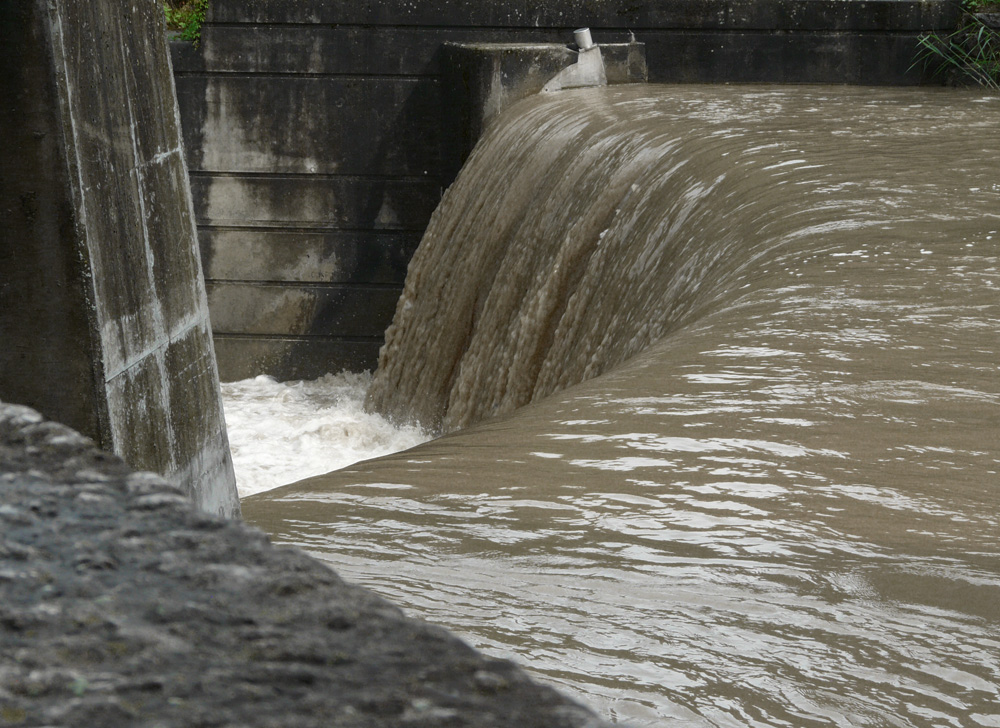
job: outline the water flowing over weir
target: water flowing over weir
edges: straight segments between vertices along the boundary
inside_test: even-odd
[[[1000,165],[1000,98],[953,90],[657,87],[576,92],[528,101],[493,129],[440,207],[424,244],[446,241],[445,249],[419,251],[371,399],[386,410],[451,427],[506,412],[413,449],[247,498],[243,514],[283,543],[297,544],[420,616],[451,627],[488,652],[511,657],[610,716],[636,725],[1000,727]]]
[[[449,431],[515,408],[608,370],[683,323],[729,286],[763,248],[780,246],[797,225],[796,212],[782,208],[780,200],[755,193],[771,177],[787,174],[766,144],[733,160],[724,149],[729,131],[712,116],[718,111],[677,103],[667,124],[652,100],[633,93],[611,99],[597,91],[539,96],[523,103],[506,124],[497,124],[478,147],[437,210],[413,261],[367,402],[374,409],[401,420],[416,418],[424,427]]]

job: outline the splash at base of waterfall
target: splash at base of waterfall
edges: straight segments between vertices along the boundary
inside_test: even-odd
[[[364,412],[362,404],[372,376],[368,373],[341,372],[310,381],[278,382],[268,375],[221,385],[230,443],[240,498],[266,491],[282,485],[342,468],[354,463],[407,449],[427,440],[429,436],[417,427],[396,427],[381,416]]]

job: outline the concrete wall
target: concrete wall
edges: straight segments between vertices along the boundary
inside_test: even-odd
[[[3,139],[0,158],[0,399],[26,404],[65,421],[123,457],[133,467],[156,471],[184,487],[204,510],[231,515],[239,511],[222,410],[174,92],[160,4],[154,0],[30,0],[0,4],[0,122]]]
[[[926,81],[919,70],[909,70],[921,31],[954,27],[958,8],[945,0],[642,0],[628,3],[592,0],[466,2],[462,0],[213,0],[200,49],[175,47],[175,69],[220,369],[225,380],[267,371],[284,379],[373,366],[405,275],[406,263],[442,192],[454,175],[452,131],[441,47],[447,42],[571,42],[571,29],[589,24],[598,43],[625,42],[631,31],[646,47],[650,82],[820,82],[870,84],[911,84]]]

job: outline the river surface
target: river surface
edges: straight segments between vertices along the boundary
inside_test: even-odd
[[[611,719],[632,725],[1000,727],[1000,123],[1000,98],[968,91],[794,87],[622,87],[561,93],[521,104],[490,131],[453,187],[429,233],[490,269],[489,282],[446,269],[434,252],[418,253],[397,318],[417,328],[392,334],[381,366],[397,378],[383,391],[402,390],[416,420],[444,429],[476,423],[409,450],[245,498],[243,514],[280,543],[297,545],[420,617],[452,628],[482,650],[513,659]],[[422,319],[419,288],[429,285],[434,297],[472,304],[459,344],[439,346],[456,324],[438,309]],[[479,250],[496,227],[529,227],[538,260],[520,232],[501,235],[509,262]],[[492,205],[519,218],[474,229],[455,221]],[[571,236],[557,219],[565,205],[601,211]],[[553,182],[582,154],[590,166],[552,197]],[[513,132],[530,148],[551,154],[517,154]],[[407,404],[395,401],[384,410],[406,420]],[[428,377],[407,385],[407,369]],[[575,270],[552,285],[553,270]],[[564,359],[566,377],[550,375]],[[613,182],[617,202],[602,197]]]

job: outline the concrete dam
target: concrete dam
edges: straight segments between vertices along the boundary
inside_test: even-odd
[[[950,2],[805,0],[722,1],[708,0],[627,4],[562,0],[535,6],[511,0],[480,7],[474,3],[213,1],[199,48],[173,43],[173,63],[220,374],[225,382],[268,372],[279,379],[314,378],[329,371],[373,369],[402,287],[407,265],[434,210],[468,151],[468,135],[461,108],[480,92],[462,76],[447,46],[487,43],[556,44],[564,49],[576,27],[590,26],[597,44],[627,43],[633,36],[644,45],[648,80],[655,83],[825,83],[909,85],[933,81],[920,66],[912,68],[917,36],[928,31],[951,31],[960,11]]]
[[[224,440],[213,352],[224,380],[266,371],[283,378],[372,365],[390,319],[369,406],[450,434],[408,451],[244,499],[244,517],[293,550],[275,549],[253,528],[190,508],[200,486],[134,471],[81,436],[21,406],[1,404],[0,719],[12,724],[469,725],[840,725],[993,725],[1000,681],[994,649],[1000,574],[991,484],[996,477],[997,242],[996,97],[968,90],[873,88],[927,81],[911,58],[918,33],[954,27],[955,8],[935,3],[668,3],[650,7],[493,5],[488,8],[216,1],[200,48],[172,47],[193,205],[187,200],[176,130],[151,145],[96,98],[79,99],[93,61],[66,29],[89,29],[116,48],[154,49],[148,62],[132,49],[104,60],[133,118],[147,84],[136,71],[165,50],[147,31],[153,4],[128,21],[109,0],[82,11],[57,2],[6,13],[8,82],[21,105],[40,86],[35,113],[52,126],[28,125],[3,173],[26,187],[4,202],[9,221],[30,223],[67,211],[42,259],[68,271],[47,321],[82,310],[90,348],[74,349],[58,366],[92,367],[83,392],[115,391],[114,346],[168,315],[161,272],[174,269],[198,307],[124,358],[152,351],[156,380],[207,410],[182,413]],[[608,87],[533,94],[577,59],[564,43],[576,25],[589,22],[607,60]],[[145,214],[125,239],[153,241],[134,254],[101,221],[130,219],[100,196],[132,186],[139,210],[179,189],[180,223]],[[132,460],[123,436],[187,430],[157,425],[139,387],[109,438],[83,418],[85,434]],[[641,85],[651,81],[809,81],[814,86]],[[134,278],[152,284],[136,314],[112,310]],[[33,214],[30,171],[57,184],[44,214]],[[5,295],[4,310],[46,280],[44,261]],[[184,267],[150,230],[184,231]],[[132,159],[105,163],[106,178],[58,177],[114,155]],[[32,380],[7,352],[0,383]],[[323,564],[404,606],[410,617],[367,590],[347,585]],[[412,616],[449,625],[490,658]],[[203,344],[168,354],[192,326]],[[40,61],[34,77],[12,72],[33,52]],[[4,261],[28,261],[5,232]],[[32,338],[7,319],[22,358]],[[145,176],[174,180],[150,196]],[[562,695],[529,677],[505,658],[513,657]]]

